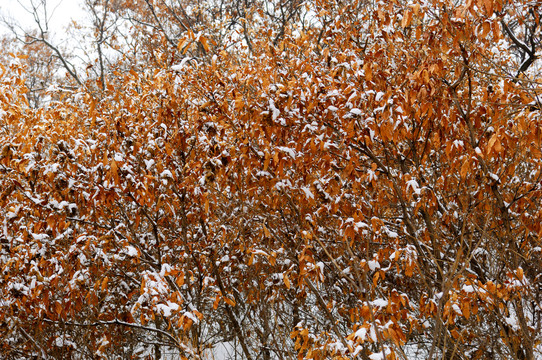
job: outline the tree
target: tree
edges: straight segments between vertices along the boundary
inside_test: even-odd
[[[14,63],[2,69],[0,193],[2,234],[0,293],[1,351],[4,358],[210,358],[219,347],[245,359],[434,359],[537,358],[541,354],[540,205],[541,201],[539,77],[536,60],[539,20],[537,5],[527,1],[508,3],[486,0],[463,3],[432,1],[415,4],[396,2],[239,2],[219,13],[221,3],[194,4],[179,2],[87,3],[104,12],[95,19],[105,19],[106,11],[134,25],[116,59],[83,82],[76,92],[61,92],[46,105],[34,109],[28,105],[23,66]],[[103,31],[101,38],[115,40],[116,35]]]

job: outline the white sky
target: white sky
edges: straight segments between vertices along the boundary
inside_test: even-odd
[[[49,27],[49,31],[54,37],[62,35],[63,31],[69,24],[72,20],[79,21],[84,17],[84,13],[81,7],[82,0],[1,0],[0,5],[0,17],[6,18],[14,21],[24,29],[26,30],[38,28],[30,11],[32,11],[32,5],[38,9],[40,19],[44,25],[44,21],[46,17]],[[9,33],[9,30],[2,24],[0,24],[0,33]],[[46,14],[44,11],[42,3],[46,3]]]

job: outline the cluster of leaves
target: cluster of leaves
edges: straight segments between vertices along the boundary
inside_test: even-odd
[[[44,358],[211,358],[220,348],[248,359],[434,359],[493,358],[534,359],[541,356],[542,324],[541,233],[542,202],[540,84],[536,68],[540,7],[528,1],[427,1],[412,5],[397,1],[337,3],[333,1],[235,2],[236,6],[173,4],[145,0],[96,5],[134,23],[130,36],[142,43],[141,50],[124,48],[124,56],[71,92],[50,88],[45,106],[29,106],[24,67],[15,62],[2,66],[0,77],[0,353],[5,359]]]

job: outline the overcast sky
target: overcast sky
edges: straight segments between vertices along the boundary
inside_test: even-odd
[[[81,4],[82,0],[0,0],[0,17],[13,20],[25,29],[33,29],[37,27],[31,13],[33,6],[37,8],[42,23],[47,18],[49,27],[49,31],[57,36],[62,34],[63,31],[69,24],[72,20],[79,21],[83,18],[83,12],[81,8]],[[0,32],[4,33],[9,32],[3,23],[0,27]],[[46,13],[44,10],[42,3],[46,3]]]

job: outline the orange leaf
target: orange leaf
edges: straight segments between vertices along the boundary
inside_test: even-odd
[[[186,37],[178,41],[177,49],[180,51],[184,51],[182,50],[185,49],[185,46],[188,42],[190,40]]]
[[[371,81],[372,79],[372,70],[371,65],[368,61],[363,67],[363,69],[365,73],[365,77],[366,81]]]
[[[493,12],[493,0],[484,0],[484,5],[486,9],[488,15],[491,15]]]
[[[470,316],[470,304],[468,301],[463,303],[462,312],[465,318],[468,319]]]
[[[462,179],[464,179],[466,175],[469,170],[470,166],[469,165],[469,160],[470,159],[466,158],[463,163],[460,171],[460,175]]]
[[[229,298],[226,296],[223,297],[223,298],[226,303],[231,306],[234,307],[236,304],[234,300]]]
[[[193,323],[194,322],[190,319],[189,318],[185,318],[184,324],[183,327],[184,331],[185,331],[189,330]]]
[[[498,138],[496,132],[490,139],[487,146],[487,151],[486,149],[487,154],[490,154],[491,151],[495,143],[495,142]]]
[[[179,275],[177,276],[176,283],[179,287],[182,287],[184,283],[184,273],[181,271]]]
[[[490,31],[491,28],[489,23],[488,22],[484,22],[482,25],[482,30],[481,37],[484,38],[485,38]]]
[[[402,21],[401,25],[403,28],[407,27],[411,24],[412,18],[412,12],[408,10],[407,10],[404,15]]]
[[[270,238],[271,236],[270,232],[266,226],[264,225],[262,225],[263,230],[264,234],[264,235],[266,238]]]
[[[499,153],[503,150],[500,139],[497,139],[494,145],[495,150],[498,154]]]
[[[413,4],[415,5],[411,5],[411,7],[413,10],[415,15],[419,15],[420,5],[421,4]]]
[[[61,306],[60,302],[55,302],[55,306],[54,304],[55,309],[54,309],[57,314],[60,315],[62,311],[62,304]]]
[[[202,320],[204,316],[203,315],[203,314],[196,310],[192,310],[192,313],[200,320]]]
[[[106,276],[103,280],[101,284],[101,291],[105,291],[106,287],[107,289],[107,283],[108,285],[109,278]]]
[[[118,168],[117,164],[115,160],[114,159],[111,163],[110,173],[114,180],[115,184],[119,184],[120,180],[119,182]]]
[[[208,52],[210,51],[210,50],[207,40],[205,37],[201,36],[199,40],[202,45],[207,53]]]
[[[285,285],[288,288],[286,289],[290,289],[291,285],[288,277],[287,274],[284,274],[283,278]]]

